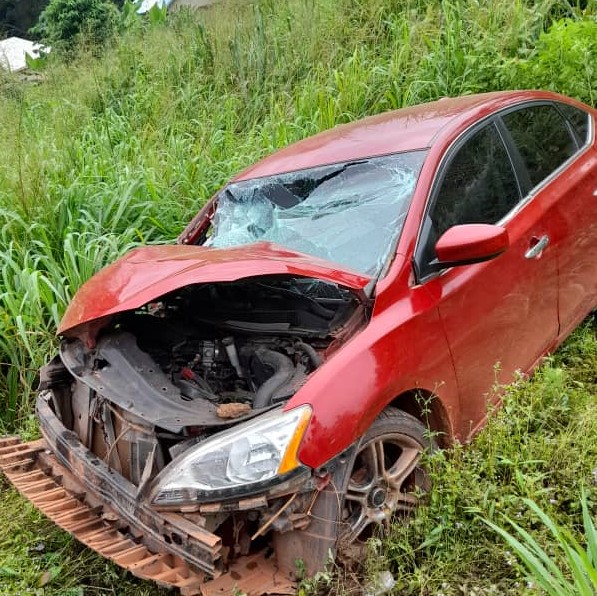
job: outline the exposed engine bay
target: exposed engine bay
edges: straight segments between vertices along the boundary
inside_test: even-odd
[[[107,322],[91,347],[74,334],[61,342],[60,355],[42,370],[41,388],[53,390],[52,407],[66,428],[73,430],[86,447],[137,486],[146,484],[178,455],[218,431],[254,417],[287,401],[341,342],[344,336],[363,323],[365,314],[361,304],[350,291],[327,282],[307,278],[270,277],[238,281],[187,286],[137,310],[121,313]]]

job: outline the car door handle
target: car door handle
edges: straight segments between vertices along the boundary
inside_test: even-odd
[[[532,246],[526,251],[524,255],[526,259],[533,259],[538,258],[541,254],[543,250],[549,243],[549,238],[546,234],[540,238],[533,237],[532,242]]]

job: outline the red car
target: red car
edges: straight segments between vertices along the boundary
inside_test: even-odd
[[[37,411],[44,439],[28,445],[5,439],[0,463],[13,483],[51,518],[94,549],[138,575],[181,588],[184,593],[225,593],[235,585],[258,594],[292,589],[283,575],[301,558],[310,572],[322,567],[329,552],[348,552],[367,538],[376,525],[413,508],[429,483],[419,461],[422,450],[468,439],[483,425],[490,405],[496,401],[495,385],[512,381],[515,371],[529,372],[587,316],[597,303],[597,185],[596,110],[553,93],[524,91],[451,98],[380,115],[330,130],[285,148],[242,172],[211,199],[181,234],[177,245],[140,247],[96,275],[80,289],[60,324],[61,352],[42,371]]]

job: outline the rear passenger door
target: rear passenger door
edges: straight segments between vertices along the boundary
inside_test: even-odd
[[[541,202],[557,202],[552,214],[554,224],[550,242],[556,250],[558,259],[559,308],[560,334],[565,336],[585,317],[596,304],[597,298],[597,155],[590,145],[593,133],[593,124],[587,112],[570,104],[557,103],[549,105],[538,106],[504,115],[503,119],[526,167],[530,185],[529,196]]]

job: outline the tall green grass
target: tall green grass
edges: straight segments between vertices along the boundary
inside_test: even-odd
[[[597,591],[597,535],[594,523],[589,512],[586,495],[584,491],[581,500],[585,546],[580,543],[568,528],[557,523],[549,516],[532,500],[524,498],[524,503],[541,521],[559,547],[559,551],[554,555],[548,552],[532,534],[508,517],[503,518],[514,531],[509,531],[489,521],[484,522],[503,538],[516,554],[526,568],[528,581],[535,584],[549,596],[593,596]]]

